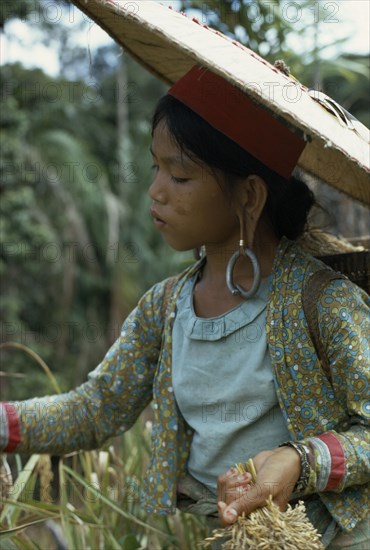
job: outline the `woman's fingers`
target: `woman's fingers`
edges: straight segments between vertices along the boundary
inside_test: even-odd
[[[219,501],[219,508],[218,506],[220,520],[222,525],[225,526],[229,525],[235,522],[238,516],[243,514],[247,515],[257,508],[265,505],[268,496],[267,492],[262,490],[258,485],[250,485],[247,490],[241,494],[234,500],[227,504],[228,503],[223,502],[221,507]]]
[[[245,493],[250,488],[250,484],[252,480],[252,476],[248,473],[244,473],[240,474],[236,469],[231,469],[225,474],[221,475],[218,480],[218,500],[229,504]]]
[[[219,501],[218,504],[218,511],[221,525],[224,527],[231,524],[235,522],[238,516],[238,513],[234,508],[227,506],[225,502]]]

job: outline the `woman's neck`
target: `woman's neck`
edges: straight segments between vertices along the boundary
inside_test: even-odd
[[[219,287],[226,286],[226,271],[227,265],[231,257],[238,249],[238,242],[236,239],[231,242],[226,243],[220,246],[206,246],[206,262],[204,266],[202,278],[206,280],[211,287]],[[276,252],[279,240],[272,231],[267,231],[265,226],[262,231],[256,232],[252,249],[257,258],[260,265],[261,273],[262,277],[267,277],[271,273]],[[248,281],[253,279],[253,268],[250,260],[246,257],[240,257],[235,266],[234,273],[234,281],[245,286]]]
[[[194,307],[198,316],[203,317],[211,317],[220,315],[233,308],[244,301],[244,298],[232,295],[226,284],[226,268],[231,256],[238,249],[236,241],[233,247],[229,244],[225,244],[223,247],[219,246],[206,247],[206,261],[203,268],[202,275],[196,285],[194,292]],[[257,257],[260,265],[262,278],[268,277],[271,273],[278,243],[278,239],[272,235],[268,239],[265,231],[263,239],[256,236],[253,251]],[[247,290],[252,286],[253,278],[253,269],[250,260],[246,257],[241,257],[236,263],[233,276],[234,283],[238,284]]]

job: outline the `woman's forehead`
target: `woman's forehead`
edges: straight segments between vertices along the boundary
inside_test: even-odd
[[[152,143],[150,149],[153,156],[162,160],[168,164],[178,164],[185,166],[193,167],[200,164],[200,161],[197,163],[182,149],[178,145],[174,136],[170,131],[166,122],[163,119],[156,127],[153,132]]]

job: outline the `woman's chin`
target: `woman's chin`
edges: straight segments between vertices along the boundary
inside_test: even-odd
[[[171,239],[166,238],[164,235],[164,239],[166,243],[167,243],[169,247],[178,252],[191,252],[198,248],[196,245],[191,245],[184,243],[175,242]]]

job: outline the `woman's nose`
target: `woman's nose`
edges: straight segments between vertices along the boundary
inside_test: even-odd
[[[158,172],[154,177],[153,181],[149,188],[148,193],[151,199],[164,205],[167,201],[167,194],[166,185],[162,176]]]

